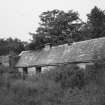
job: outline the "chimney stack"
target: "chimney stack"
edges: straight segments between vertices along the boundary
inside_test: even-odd
[[[46,51],[51,50],[49,49],[53,46],[52,45],[51,43],[46,43],[48,44],[45,44],[44,50]]]

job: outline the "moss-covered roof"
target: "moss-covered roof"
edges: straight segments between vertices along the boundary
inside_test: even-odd
[[[16,63],[16,67],[26,67],[39,66],[54,65],[66,63],[74,63],[83,62],[87,62],[91,61],[96,60],[94,56],[95,52],[99,52],[102,48],[104,51],[105,45],[105,37],[103,37],[101,38],[94,39],[78,42],[76,42],[71,45],[66,44],[57,46],[55,47],[53,47],[48,50],[43,49],[39,51],[27,51],[23,52],[20,54],[20,58],[17,64]]]

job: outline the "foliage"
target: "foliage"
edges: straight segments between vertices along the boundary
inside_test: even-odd
[[[101,84],[100,84],[95,82],[95,78],[93,78],[93,74],[95,73],[96,68],[91,68],[84,71],[81,70],[74,65],[67,65],[59,67],[55,70],[53,70],[50,72],[45,72],[47,73],[37,75],[33,78],[24,80],[17,78],[14,79],[14,77],[9,75],[5,77],[3,76],[5,75],[0,76],[0,83],[3,82],[0,86],[0,105],[24,105],[85,105],[104,105],[105,103],[105,86],[103,85],[102,84],[105,84],[102,79],[102,78],[99,77],[103,77],[105,81],[105,78],[103,72],[105,67],[100,68],[102,67],[97,68],[98,72],[98,73],[94,74],[97,75],[97,81],[98,79],[103,83]],[[77,74],[81,75],[82,78],[78,81],[77,77],[79,76]],[[82,85],[78,85],[78,83],[82,83]],[[101,74],[101,75],[98,74],[102,73]],[[84,80],[84,84],[83,82]],[[66,86],[65,84],[66,82]]]
[[[92,26],[91,29],[92,27],[91,36],[89,37],[93,38],[96,38],[105,36],[104,33],[105,35],[105,30],[104,32],[105,28],[105,15],[104,11],[95,6],[91,11],[90,14],[86,15],[88,16],[88,21],[91,25]]]
[[[102,10],[99,8],[95,6],[91,11],[89,14],[87,14],[88,19],[87,22],[83,22],[83,23],[80,28],[78,32],[77,31],[78,35],[78,37],[76,34],[76,38],[79,39],[76,41],[86,40],[95,38],[104,37],[105,35],[105,14],[104,10]]]
[[[33,36],[33,40],[29,47],[32,49],[35,49],[36,47],[40,47],[47,43],[51,43],[53,45],[57,45],[67,43],[71,43],[79,38],[76,38],[78,37],[77,32],[80,27],[82,23],[80,19],[79,18],[78,13],[71,10],[67,12],[65,12],[61,10],[51,10],[53,11],[49,11],[43,12],[40,16],[40,21],[41,19],[40,25],[37,29],[35,34],[29,33]],[[76,37],[74,37],[73,38],[74,34],[76,34]]]
[[[11,51],[16,53],[17,54],[18,54],[22,51],[24,50],[24,43],[18,39],[15,39],[10,38],[6,39],[0,39],[0,55],[6,55],[10,53]]]
[[[94,38],[103,37],[105,33],[105,15],[104,11],[95,6],[87,16],[88,18],[87,22],[83,22],[79,17],[79,15],[78,13],[71,10],[67,12],[65,12],[61,10],[55,10],[43,12],[40,16],[40,21],[41,19],[40,25],[37,29],[35,33],[29,33],[32,35],[33,39],[31,43],[30,42],[29,47],[31,50],[36,49],[42,48],[46,43],[51,43],[53,45],[57,45],[67,43],[71,44],[71,43],[75,41],[79,41],[86,40]]]
[[[64,65],[58,68],[56,69],[58,70],[53,71],[53,75],[52,73],[53,78],[52,76],[53,80],[54,80],[59,83],[60,83],[62,88],[64,89],[71,88],[69,87],[73,88],[78,87],[76,88],[81,88],[85,85],[84,76],[84,72],[80,69],[74,65],[66,65],[64,66]],[[50,76],[49,76],[50,78],[52,77]]]

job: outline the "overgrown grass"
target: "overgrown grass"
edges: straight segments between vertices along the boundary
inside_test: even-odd
[[[2,71],[6,70],[4,71],[6,72],[2,72],[0,78],[0,105],[104,105],[105,103],[105,87],[104,83],[105,77],[104,75],[105,71],[104,72],[105,67],[103,66],[96,65],[93,67],[91,67],[86,70],[85,71],[78,68],[74,65],[66,65],[60,67],[55,70],[51,71],[49,71],[46,73],[37,75],[32,78],[28,79],[22,80],[17,72],[15,72],[12,69],[13,73],[9,67],[7,72],[6,69],[7,68],[2,67]]]

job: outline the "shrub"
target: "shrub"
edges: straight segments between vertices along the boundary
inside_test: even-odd
[[[2,80],[3,78],[4,80],[5,75],[2,75],[1,79],[3,83],[5,83],[6,84],[1,86],[3,87],[0,87],[0,105],[43,105],[86,105],[104,105],[105,103],[104,98],[105,100],[105,86],[103,85],[102,84],[105,82],[103,81],[105,78],[103,72],[104,70],[104,65],[101,69],[99,65],[97,66],[100,68],[95,67],[95,66],[92,68],[88,68],[84,71],[78,68],[74,65],[64,65],[66,66],[61,66],[55,70],[49,71],[45,73],[36,75],[34,78],[27,79],[23,80],[18,78],[13,78],[15,77],[10,75],[12,74],[9,72],[6,81]],[[95,78],[97,75],[97,79]],[[100,80],[101,82],[101,84],[100,85]],[[5,102],[4,100],[5,98]]]
[[[73,87],[83,88],[81,87],[85,85],[84,76],[84,71],[80,69],[77,67],[75,66],[77,65],[64,65],[66,66],[62,66],[58,68],[59,69],[51,72],[53,73],[50,73],[48,77],[51,77],[49,78],[53,77],[51,78],[56,82],[60,83],[62,88],[75,88]]]

